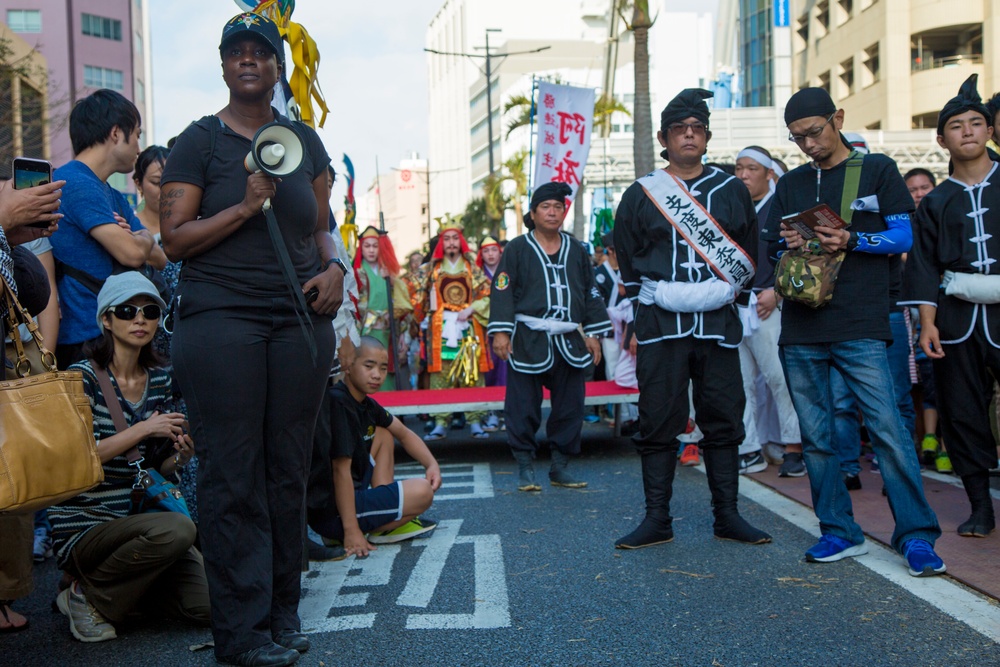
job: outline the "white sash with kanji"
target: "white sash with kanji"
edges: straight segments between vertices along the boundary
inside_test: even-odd
[[[682,237],[720,278],[730,284],[737,293],[755,272],[755,264],[745,250],[730,238],[728,234],[677,178],[664,170],[657,170],[637,180],[651,201]]]

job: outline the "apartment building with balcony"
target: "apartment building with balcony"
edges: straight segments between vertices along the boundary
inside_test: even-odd
[[[791,0],[792,31],[793,87],[819,86],[829,91],[836,104],[844,109],[850,126],[869,130],[898,131],[936,127],[937,112],[971,73],[979,73],[979,89],[985,98],[1000,89],[1000,67],[996,62],[1000,40],[1000,0]]]
[[[50,156],[49,136],[47,130],[48,114],[47,87],[47,63],[44,57],[0,22],[0,177],[12,178],[12,158],[19,156],[46,159]]]
[[[44,56],[48,70],[49,121],[46,127],[52,162],[57,166],[74,159],[68,129],[68,117],[74,103],[96,89],[105,88],[116,90],[135,103],[140,112],[144,131],[139,143],[146,146],[153,126],[152,81],[148,0],[0,0],[0,20],[13,33]],[[116,174],[108,181],[117,189],[131,193],[135,189],[127,175]]]

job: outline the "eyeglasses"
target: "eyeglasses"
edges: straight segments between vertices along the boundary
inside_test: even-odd
[[[145,319],[151,321],[159,321],[162,311],[159,305],[155,304],[150,304],[140,307],[129,304],[121,304],[108,309],[117,319],[121,320],[130,321],[134,320],[140,311]]]
[[[837,111],[830,115],[822,125],[810,129],[803,134],[799,135],[789,133],[788,140],[798,144],[804,143],[807,138],[815,140],[819,138],[825,129],[825,127],[831,123]]]
[[[689,129],[696,135],[705,135],[707,131],[707,126],[702,123],[674,123],[667,126],[668,133],[674,136],[682,136],[686,134]]]

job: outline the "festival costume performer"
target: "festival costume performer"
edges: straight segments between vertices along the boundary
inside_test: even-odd
[[[579,455],[584,409],[586,368],[601,361],[599,337],[612,331],[603,302],[595,287],[590,258],[584,245],[561,229],[566,212],[566,200],[573,192],[566,183],[546,183],[535,190],[524,222],[530,231],[508,242],[492,283],[490,328],[495,354],[509,363],[505,410],[508,437],[513,455],[519,466],[519,491],[541,491],[535,480],[532,459],[538,446],[535,435],[540,425],[543,386],[550,389],[552,409],[546,423],[546,435],[552,446],[552,461],[549,477],[551,485],[578,488],[587,485],[567,474],[568,457]]]
[[[379,340],[386,349],[390,349],[390,314],[386,278],[392,286],[393,315],[397,321],[397,334],[401,336],[408,330],[407,318],[413,311],[407,286],[399,277],[399,266],[394,249],[387,233],[381,232],[373,226],[369,226],[360,234],[358,250],[355,255],[353,265],[359,289],[358,309],[362,336],[371,336]],[[402,361],[401,366],[405,366],[405,347],[400,351],[400,342],[396,341],[396,358]],[[395,372],[395,368],[390,368],[390,373]]]
[[[763,471],[767,466],[758,432],[757,374],[761,374],[773,398],[778,417],[781,443],[788,454],[801,456],[800,435],[798,421],[787,387],[779,357],[780,312],[775,288],[774,264],[767,255],[766,244],[760,244],[756,258],[757,266],[751,299],[746,307],[740,306],[740,314],[744,324],[744,337],[739,349],[744,391],[748,400],[743,420],[746,438],[740,448],[740,470],[744,475]],[[766,220],[771,204],[774,186],[771,155],[760,147],[752,146],[738,153],[736,164],[736,175],[748,188],[759,220]]]
[[[430,262],[426,266],[422,282],[423,306],[427,334],[426,341],[426,357],[431,389],[449,388],[463,378],[448,379],[454,363],[462,363],[460,356],[463,340],[471,336],[478,346],[477,358],[467,372],[478,376],[469,386],[484,386],[485,375],[492,367],[489,355],[485,325],[489,320],[490,298],[490,283],[475,264],[460,227],[449,221],[442,228]],[[436,424],[425,440],[438,440],[446,437],[450,413],[432,414]],[[467,412],[471,435],[476,438],[485,438],[489,435],[483,429],[484,411]]]
[[[1000,376],[1000,274],[1000,165],[988,156],[985,143],[994,135],[993,121],[976,90],[976,75],[972,75],[938,115],[937,142],[949,151],[954,169],[953,175],[925,195],[917,211],[914,245],[906,266],[903,304],[919,305],[921,327],[920,346],[933,363],[940,413],[940,426],[955,473],[960,476],[971,504],[972,515],[957,528],[960,536],[985,537],[996,527],[988,470],[997,467],[996,450],[989,423],[989,404],[995,379]]]
[[[250,12],[233,18],[224,27],[219,49],[230,102],[219,113],[194,122],[179,136],[164,168],[161,201],[161,232],[168,257],[185,262],[175,302],[172,353],[176,377],[187,402],[194,440],[202,442],[199,484],[200,536],[209,583],[216,658],[222,663],[242,665],[289,665],[310,646],[298,620],[306,483],[313,432],[334,354],[333,316],[341,304],[346,267],[335,258],[328,222],[327,167],[330,160],[317,133],[304,123],[291,122],[271,107],[273,88],[283,68],[283,43],[274,22]],[[299,134],[304,148],[300,170],[276,180],[261,172],[248,174],[242,166],[257,130],[273,121]],[[314,287],[318,296],[308,304],[305,297]],[[264,214],[268,198],[274,206]]]
[[[672,541],[673,533],[669,507],[680,436],[685,430],[689,414],[688,383],[693,382],[693,403],[704,438],[702,442],[707,479],[711,490],[715,537],[756,544],[772,541],[770,535],[748,524],[737,511],[739,445],[745,440],[742,420],[745,404],[737,349],[744,333],[734,301],[746,302],[753,279],[757,242],[756,215],[746,187],[737,179],[701,162],[711,135],[708,129],[709,111],[705,100],[713,94],[701,89],[684,89],[663,109],[658,139],[670,166],[641,178],[626,190],[616,215],[614,241],[628,297],[635,303],[634,336],[636,340],[640,427],[635,440],[641,459],[647,515],[638,527],[615,543],[618,548],[634,549]]]
[[[503,248],[498,241],[491,236],[487,236],[479,245],[475,264],[481,269],[488,280],[492,282],[497,272],[503,252]],[[485,386],[507,386],[507,362],[497,356],[493,349],[493,337],[491,334],[488,338],[489,351],[493,368],[485,374]],[[482,428],[489,433],[499,429],[499,417],[496,412],[490,411],[487,415]]]
[[[879,461],[881,474],[896,523],[890,544],[905,557],[912,576],[929,576],[946,570],[931,546],[940,534],[937,520],[924,495],[916,453],[897,409],[886,347],[892,336],[889,319],[891,270],[890,255],[909,251],[911,243],[910,213],[914,206],[894,161],[881,154],[858,155],[841,136],[844,116],[823,88],[803,88],[789,99],[784,116],[792,140],[813,160],[789,172],[778,182],[769,215],[760,237],[770,244],[771,258],[806,244],[801,235],[781,224],[782,217],[826,203],[843,218],[845,198],[852,209],[850,229],[816,228],[815,251],[836,252],[846,250],[830,301],[818,309],[786,298],[782,305],[781,356],[790,394],[799,419],[805,462],[822,537],[805,555],[808,562],[831,562],[868,552],[864,536],[853,515],[851,499],[841,476],[841,466],[835,443],[834,410],[831,370],[838,370],[859,405]],[[844,196],[850,177],[858,191]]]

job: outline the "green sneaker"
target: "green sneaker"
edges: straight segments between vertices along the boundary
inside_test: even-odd
[[[437,526],[436,522],[431,521],[418,517],[390,531],[377,532],[373,532],[368,536],[368,541],[373,544],[387,544],[396,543],[411,539],[431,531]]]
[[[928,433],[922,438],[921,449],[923,464],[929,466],[935,464],[938,455],[939,443],[937,436],[932,433]]]
[[[935,466],[937,472],[943,474],[953,474],[953,468],[949,456],[946,451],[941,451],[936,455]]]

